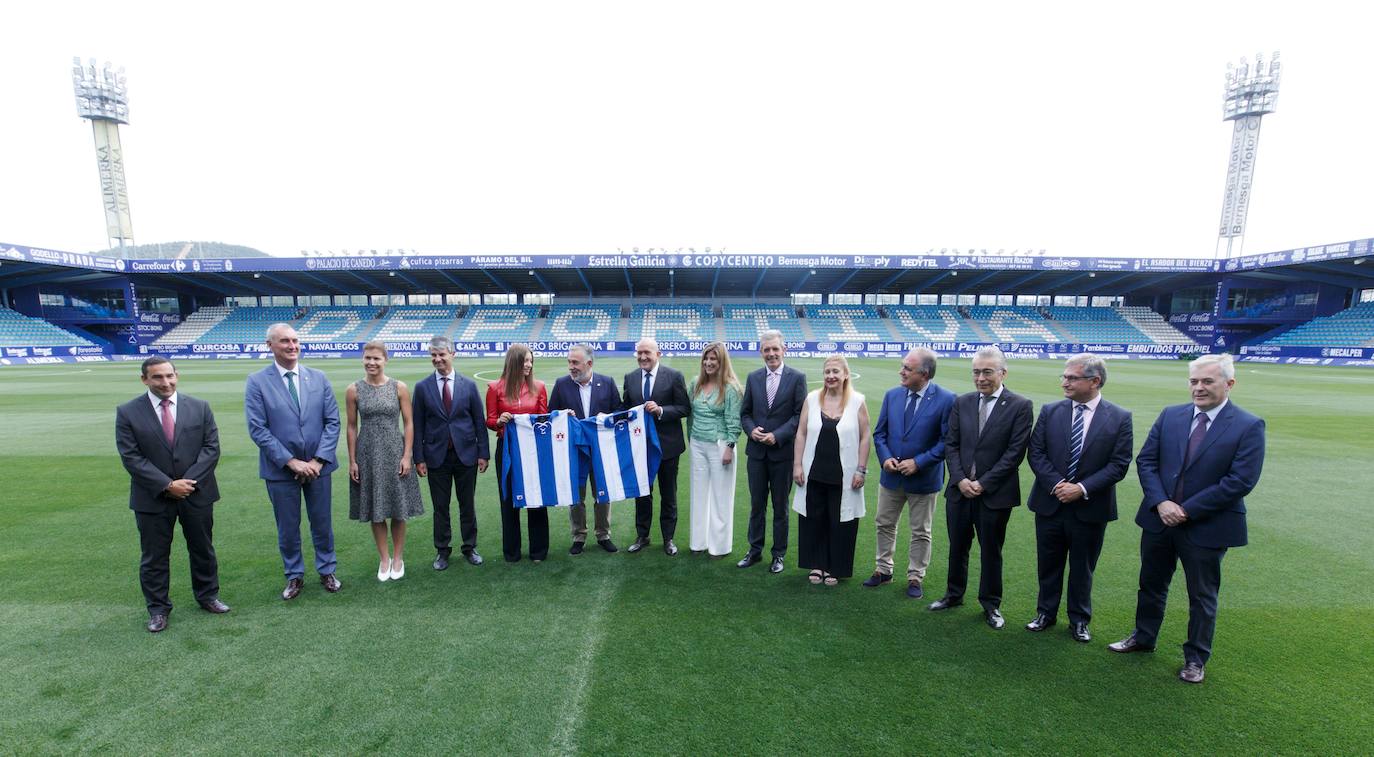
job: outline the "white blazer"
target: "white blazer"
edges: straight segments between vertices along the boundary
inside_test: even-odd
[[[865,404],[865,396],[851,390],[850,398],[838,423],[837,430],[839,440],[843,487],[840,521],[845,522],[865,516],[865,502],[863,486],[856,490],[850,488],[849,483],[861,463],[858,457],[859,431],[858,422],[858,409]],[[807,433],[802,462],[803,472],[808,478],[815,454],[815,449],[822,422],[819,397],[822,388],[807,394],[804,410],[807,415]],[[800,514],[806,514],[806,486],[798,486],[793,501],[793,509]]]

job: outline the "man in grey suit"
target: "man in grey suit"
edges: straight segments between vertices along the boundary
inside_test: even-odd
[[[274,357],[273,364],[249,376],[245,393],[245,412],[249,434],[259,449],[259,475],[265,482],[278,529],[278,543],[287,582],[282,594],[283,601],[295,599],[302,589],[304,568],[301,546],[301,501],[303,497],[315,552],[315,566],[325,590],[333,594],[342,587],[335,574],[337,565],[332,531],[330,474],[337,468],[336,451],[341,427],[337,401],[325,373],[299,364],[300,342],[294,327],[280,322],[267,329],[267,343]]]
[[[1018,470],[1026,452],[1033,425],[1032,401],[1005,388],[1006,360],[1001,350],[994,345],[978,349],[972,361],[972,374],[976,391],[959,396],[951,413],[945,447],[949,477],[946,493],[947,528],[950,544],[946,594],[927,608],[935,612],[961,605],[967,584],[970,549],[976,534],[980,552],[980,578],[978,596],[988,626],[1000,630],[1006,623],[1000,612],[1002,588],[1002,548],[1010,515],[1021,499]]]
[[[781,331],[769,329],[761,334],[759,350],[765,365],[748,375],[741,407],[741,428],[748,437],[745,451],[751,502],[748,530],[749,549],[737,567],[747,568],[762,560],[765,534],[765,519],[771,492],[773,537],[770,572],[779,573],[783,570],[788,541],[789,520],[788,501],[792,488],[793,444],[807,392],[805,374],[782,363],[785,351]]]
[[[677,481],[680,457],[686,450],[681,421],[690,414],[690,403],[683,375],[678,371],[660,363],[661,356],[656,339],[644,336],[636,345],[636,358],[639,368],[625,374],[622,394],[626,408],[644,404],[646,412],[655,418],[656,433],[661,447],[661,460],[657,476],[660,505],[660,524],[664,551],[669,556],[677,555],[678,549],[673,540],[677,521]],[[650,545],[649,535],[652,519],[653,502],[651,494],[636,498],[635,522],[637,538],[626,551],[636,553]]]
[[[147,627],[153,633],[165,630],[172,605],[168,593],[171,545],[176,521],[180,521],[189,556],[192,585],[197,602],[208,612],[219,614],[231,611],[218,597],[217,561],[212,542],[213,504],[220,498],[214,473],[220,454],[216,422],[207,402],[177,392],[178,376],[175,366],[165,357],[153,356],[142,362],[141,377],[148,391],[117,407],[115,427],[116,445],[124,467],[131,476],[129,504],[135,515],[141,546],[140,582],[150,617]]]

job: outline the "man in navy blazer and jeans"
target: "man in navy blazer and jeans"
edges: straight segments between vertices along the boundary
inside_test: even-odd
[[[945,452],[944,440],[955,395],[932,382],[936,371],[936,355],[928,349],[918,348],[910,351],[903,359],[899,375],[901,385],[888,391],[884,397],[873,437],[881,472],[876,518],[876,566],[874,574],[862,584],[873,588],[893,579],[896,529],[904,509],[910,504],[910,537],[906,594],[911,598],[923,597],[922,583],[931,557],[931,529],[937,495],[942,487]]]
[[[485,406],[473,379],[458,374],[453,366],[453,349],[451,339],[436,335],[430,342],[429,352],[435,372],[418,382],[412,394],[412,413],[416,454],[415,468],[418,475],[427,478],[434,512],[433,533],[437,555],[433,565],[435,570],[446,570],[451,554],[450,494],[455,486],[459,507],[461,550],[465,560],[475,566],[484,562],[477,550],[477,528],[474,499],[477,475],[486,471],[490,459],[488,433],[485,424]]]
[[[623,409],[621,397],[614,380],[607,376],[593,373],[594,349],[584,342],[569,348],[567,358],[569,373],[556,380],[549,398],[549,410],[571,410],[578,419],[591,417],[602,413],[614,413]],[[587,534],[584,478],[579,484],[579,504],[572,506],[569,514],[573,541],[569,553],[575,555],[583,551]],[[610,538],[610,504],[595,503],[594,507],[595,517],[595,533],[598,545],[608,552],[617,552],[618,548]],[[591,474],[589,465],[587,476]]]
[[[1186,683],[1202,683],[1215,629],[1222,560],[1228,548],[1247,544],[1245,496],[1251,492],[1260,477],[1265,450],[1265,421],[1229,402],[1229,394],[1236,380],[1231,355],[1203,355],[1190,364],[1189,379],[1192,403],[1165,408],[1153,425],[1136,461],[1144,498],[1135,519],[1141,527],[1141,563],[1135,629],[1127,638],[1108,646],[1112,651],[1122,653],[1154,651],[1163,619],[1170,583],[1177,563],[1183,565],[1189,598],[1188,640],[1183,647],[1185,663],[1178,676]]]
[[[1133,451],[1132,414],[1102,398],[1100,391],[1108,376],[1104,359],[1086,352],[1069,358],[1060,380],[1066,399],[1043,406],[1032,433],[1027,458],[1035,479],[1027,504],[1035,516],[1039,589],[1036,616],[1025,628],[1037,633],[1055,624],[1063,590],[1065,563],[1069,565],[1067,613],[1071,637],[1080,642],[1090,642],[1091,596],[1093,572],[1102,549],[1107,523],[1117,519],[1115,485],[1127,475]]]

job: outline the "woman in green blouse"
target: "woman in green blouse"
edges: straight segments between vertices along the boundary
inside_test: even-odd
[[[728,353],[723,343],[716,341],[706,346],[702,354],[699,372],[687,389],[692,401],[688,435],[691,463],[690,549],[695,553],[706,551],[715,559],[731,553],[733,533],[733,510],[736,475],[735,468],[735,446],[741,432],[740,411],[743,391],[733,371]]]

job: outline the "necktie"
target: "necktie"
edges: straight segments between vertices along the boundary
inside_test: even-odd
[[[1185,473],[1188,467],[1194,459],[1207,431],[1210,419],[1206,413],[1199,413],[1195,424],[1189,438],[1185,456],[1176,484],[1173,501],[1177,503],[1182,500]]]
[[[921,399],[918,394],[909,391],[907,397],[906,406],[904,412],[904,420],[903,429],[904,433],[908,432],[914,423],[915,411]]]
[[[289,392],[299,413],[301,407],[299,394],[294,379],[295,371],[288,371],[284,374],[287,380]]]
[[[1080,461],[1084,438],[1084,414],[1087,408],[1085,404],[1080,403],[1076,405],[1071,427],[1070,450],[1070,457],[1065,480],[1072,483],[1076,481],[1077,468]]]
[[[767,373],[766,388],[766,403],[771,410],[778,389],[779,377],[777,373],[771,371]]]
[[[443,382],[442,397],[443,406],[446,413],[451,412],[452,401],[452,397],[449,377],[444,377],[441,379]]]
[[[171,403],[169,399],[162,399],[160,403],[161,411],[161,418],[163,433],[169,445],[173,444],[174,438],[174,422],[171,410]]]
[[[651,388],[651,372],[645,370],[643,381],[642,400],[645,402],[649,401]]]
[[[986,395],[981,397],[981,401],[979,409],[978,433],[980,437],[990,413],[990,410],[995,399],[994,395]]]

